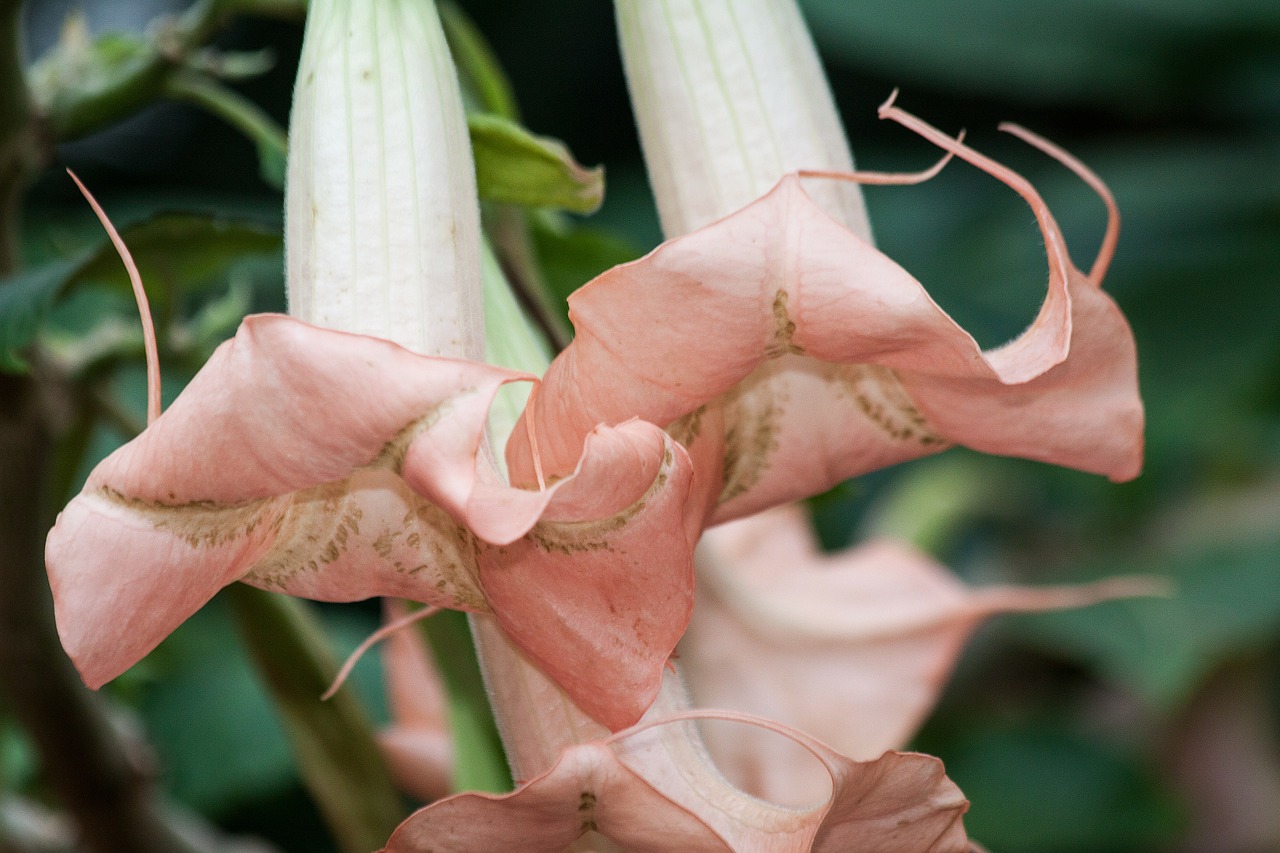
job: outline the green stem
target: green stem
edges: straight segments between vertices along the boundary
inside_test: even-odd
[[[42,548],[47,523],[41,486],[47,482],[50,441],[40,392],[33,377],[0,375],[0,591],[0,691],[16,718],[31,737],[50,785],[76,822],[81,848],[94,853],[170,853],[194,849],[173,830],[155,794],[144,753],[123,741],[104,712],[102,699],[86,690],[60,647],[54,623],[50,592],[43,569]],[[0,0],[0,277],[18,268],[18,212],[23,192],[37,165],[35,123],[19,54],[19,1]]]
[[[181,71],[168,76],[164,93],[169,98],[187,101],[202,107],[217,115],[250,138],[269,147],[284,157],[287,150],[287,137],[285,131],[261,108],[232,89],[205,75],[187,71]]]
[[[375,738],[372,724],[349,685],[323,703],[318,698],[331,684],[338,670],[321,629],[307,605],[295,599],[235,583],[226,592],[243,639],[280,712],[304,780],[344,853],[368,853],[381,848],[404,816],[402,801],[393,784]]]
[[[231,88],[204,74],[187,70],[178,70],[167,77],[163,94],[172,99],[186,101],[206,109],[240,131],[257,146],[263,176],[272,186],[283,187],[287,154],[287,133],[264,110]]]
[[[446,688],[449,704],[449,720],[455,755],[454,787],[458,790],[478,790],[499,793],[511,790],[512,781],[489,703],[466,615],[455,611],[443,611],[422,623]]]

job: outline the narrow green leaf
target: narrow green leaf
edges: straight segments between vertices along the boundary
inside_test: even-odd
[[[236,583],[228,588],[228,598],[244,641],[281,714],[303,778],[344,853],[368,853],[381,848],[404,816],[402,801],[391,780],[368,717],[348,685],[325,703],[318,699],[335,677],[338,668],[320,627],[303,602]]]
[[[438,9],[448,45],[456,66],[468,111],[492,113],[513,121],[519,121],[519,112],[513,89],[494,52],[470,18],[454,2],[440,2]]]
[[[88,261],[89,252],[77,256],[53,262],[9,278],[0,282],[0,370],[7,372],[26,372],[28,365],[20,352],[34,339],[42,320],[60,291]]]
[[[168,96],[195,104],[222,118],[245,135],[257,148],[260,173],[264,181],[277,189],[283,189],[287,151],[287,137],[285,131],[263,110],[251,101],[209,76],[195,71],[183,71],[172,74],[166,82],[165,92]]]
[[[598,208],[603,199],[604,185],[602,167],[586,168],[576,162],[567,148],[556,140],[533,135],[516,123],[495,114],[471,113],[468,120],[476,166],[478,191],[481,197],[490,201],[533,207],[555,207],[578,213],[590,213]]]

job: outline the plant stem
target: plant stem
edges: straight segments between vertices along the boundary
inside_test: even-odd
[[[153,789],[149,754],[137,745],[126,744],[111,723],[100,698],[86,689],[61,649],[54,624],[49,587],[43,570],[42,549],[48,522],[43,485],[47,483],[50,438],[40,388],[30,375],[0,375],[0,591],[0,694],[33,740],[49,783],[78,826],[80,848],[97,853],[194,853],[198,850],[173,828]],[[18,49],[19,1],[0,0],[0,278],[18,268],[19,209],[23,193],[39,163],[34,117],[26,87]]]
[[[379,849],[404,816],[402,801],[392,784],[374,735],[372,725],[348,684],[325,703],[318,699],[334,679],[338,669],[319,626],[307,605],[297,600],[237,583],[230,586],[226,593],[245,644],[271,692],[284,723],[305,782],[343,851],[358,853]]]

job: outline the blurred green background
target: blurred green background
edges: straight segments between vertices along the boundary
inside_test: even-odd
[[[1122,573],[1169,575],[1179,587],[1175,599],[1113,603],[1066,614],[999,619],[976,638],[917,748],[939,755],[973,804],[967,828],[995,853],[1280,850],[1280,226],[1280,4],[1270,0],[804,0],[804,6],[862,168],[917,169],[936,156],[927,144],[875,118],[875,107],[897,86],[902,106],[950,132],[967,127],[971,144],[1031,177],[1059,219],[1077,263],[1087,268],[1103,230],[1105,210],[1089,189],[1046,157],[994,129],[999,120],[1014,120],[1062,144],[1095,169],[1115,192],[1123,217],[1120,247],[1106,285],[1134,326],[1148,418],[1146,471],[1130,484],[957,450],[852,482],[812,502],[822,539],[833,548],[886,532],[915,539],[973,582],[1059,582]],[[253,144],[219,120],[190,106],[161,104],[108,130],[58,148],[120,221],[150,222],[153,249],[131,240],[159,294],[154,309],[173,329],[165,364],[168,399],[247,310],[280,310],[279,192],[263,179]],[[171,796],[232,831],[259,834],[288,852],[326,850],[323,829],[299,784],[285,740],[217,602],[108,691],[145,728]],[[595,0],[462,0],[511,77],[527,128],[565,141],[581,162],[606,166],[606,202],[599,215],[535,233],[547,279],[563,295],[608,264],[649,250],[660,238],[626,97],[609,4]],[[997,345],[1020,331],[1034,313],[1048,275],[1031,212],[1006,187],[959,163],[925,186],[866,191],[877,241],[984,345]],[[144,413],[140,348],[130,296],[91,263],[82,284],[56,303],[42,331],[42,343],[79,370],[101,370],[98,414],[73,438],[88,450],[64,464],[53,489],[65,496]],[[60,170],[50,170],[33,188],[24,220],[29,270],[99,250],[98,228]],[[234,86],[284,124],[301,30],[297,22],[245,18],[218,36],[223,49],[272,51],[272,69]],[[42,797],[41,770],[22,731],[7,722],[0,705],[0,777],[18,790]],[[163,5],[85,2],[90,29],[141,28]],[[42,0],[25,9],[31,59],[52,42],[71,3]],[[377,621],[374,608],[320,608],[339,646],[350,647]],[[358,669],[365,695],[381,709],[377,665]],[[151,218],[165,210],[215,214],[194,224]],[[123,346],[128,359],[101,361]]]

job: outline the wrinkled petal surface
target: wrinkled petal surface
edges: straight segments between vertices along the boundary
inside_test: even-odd
[[[760,200],[699,231],[665,243],[646,257],[603,274],[569,298],[576,339],[554,362],[529,412],[537,427],[543,465],[554,474],[576,464],[582,438],[595,424],[634,416],[670,427],[700,462],[699,479],[711,482],[720,505],[714,520],[723,521],[823,490],[848,477],[960,443],[986,452],[1023,456],[1128,480],[1140,468],[1143,421],[1132,332],[1113,301],[1069,261],[1061,233],[1042,200],[1023,178],[931,129],[933,141],[1008,183],[1030,203],[1044,236],[1050,267],[1048,290],[1038,316],[1016,340],[985,353],[904,269],[815,206],[796,175],[788,176]],[[507,450],[514,477],[526,481],[531,469],[528,447],[513,445]]]
[[[592,831],[634,853],[790,853],[794,851],[889,853],[961,853],[970,849],[960,820],[969,805],[934,757],[890,752],[873,762],[855,763],[811,739],[792,733],[784,734],[806,748],[829,773],[829,795],[813,808],[793,809],[764,802],[733,787],[708,763],[687,723],[670,723],[568,748],[552,768],[508,795],[462,794],[416,812],[392,835],[385,853],[424,853],[431,850],[484,853],[499,850],[557,853]]]
[[[700,553],[700,597],[690,629],[681,645],[681,659],[697,704],[765,716],[809,733],[855,759],[867,759],[904,746],[933,707],[968,637],[984,619],[998,612],[1037,611],[1082,606],[1117,596],[1149,594],[1156,590],[1148,579],[1123,578],[1077,587],[967,587],[933,559],[905,544],[882,539],[832,556],[822,555],[802,509],[790,506],[709,530]],[[819,789],[824,782],[777,750],[777,741],[752,730],[732,734],[710,729],[705,738],[718,764],[754,794],[773,799]]]
[[[153,426],[99,464],[50,534],[46,554],[62,642],[88,684],[97,687],[133,664],[226,584],[238,579],[269,589],[327,601],[350,601],[379,595],[480,612],[497,609],[505,626],[539,625],[516,639],[534,659],[576,674],[570,689],[619,727],[636,721],[646,706],[643,693],[621,696],[617,685],[656,684],[691,610],[692,548],[682,507],[692,473],[686,454],[653,425],[635,423],[597,431],[575,471],[542,491],[505,486],[484,455],[485,421],[497,388],[526,376],[481,364],[420,356],[386,341],[313,327],[283,316],[249,317]],[[659,567],[655,598],[640,596],[631,573],[641,561]],[[568,576],[590,576],[584,588],[563,581]],[[648,632],[640,649],[634,638]]]

